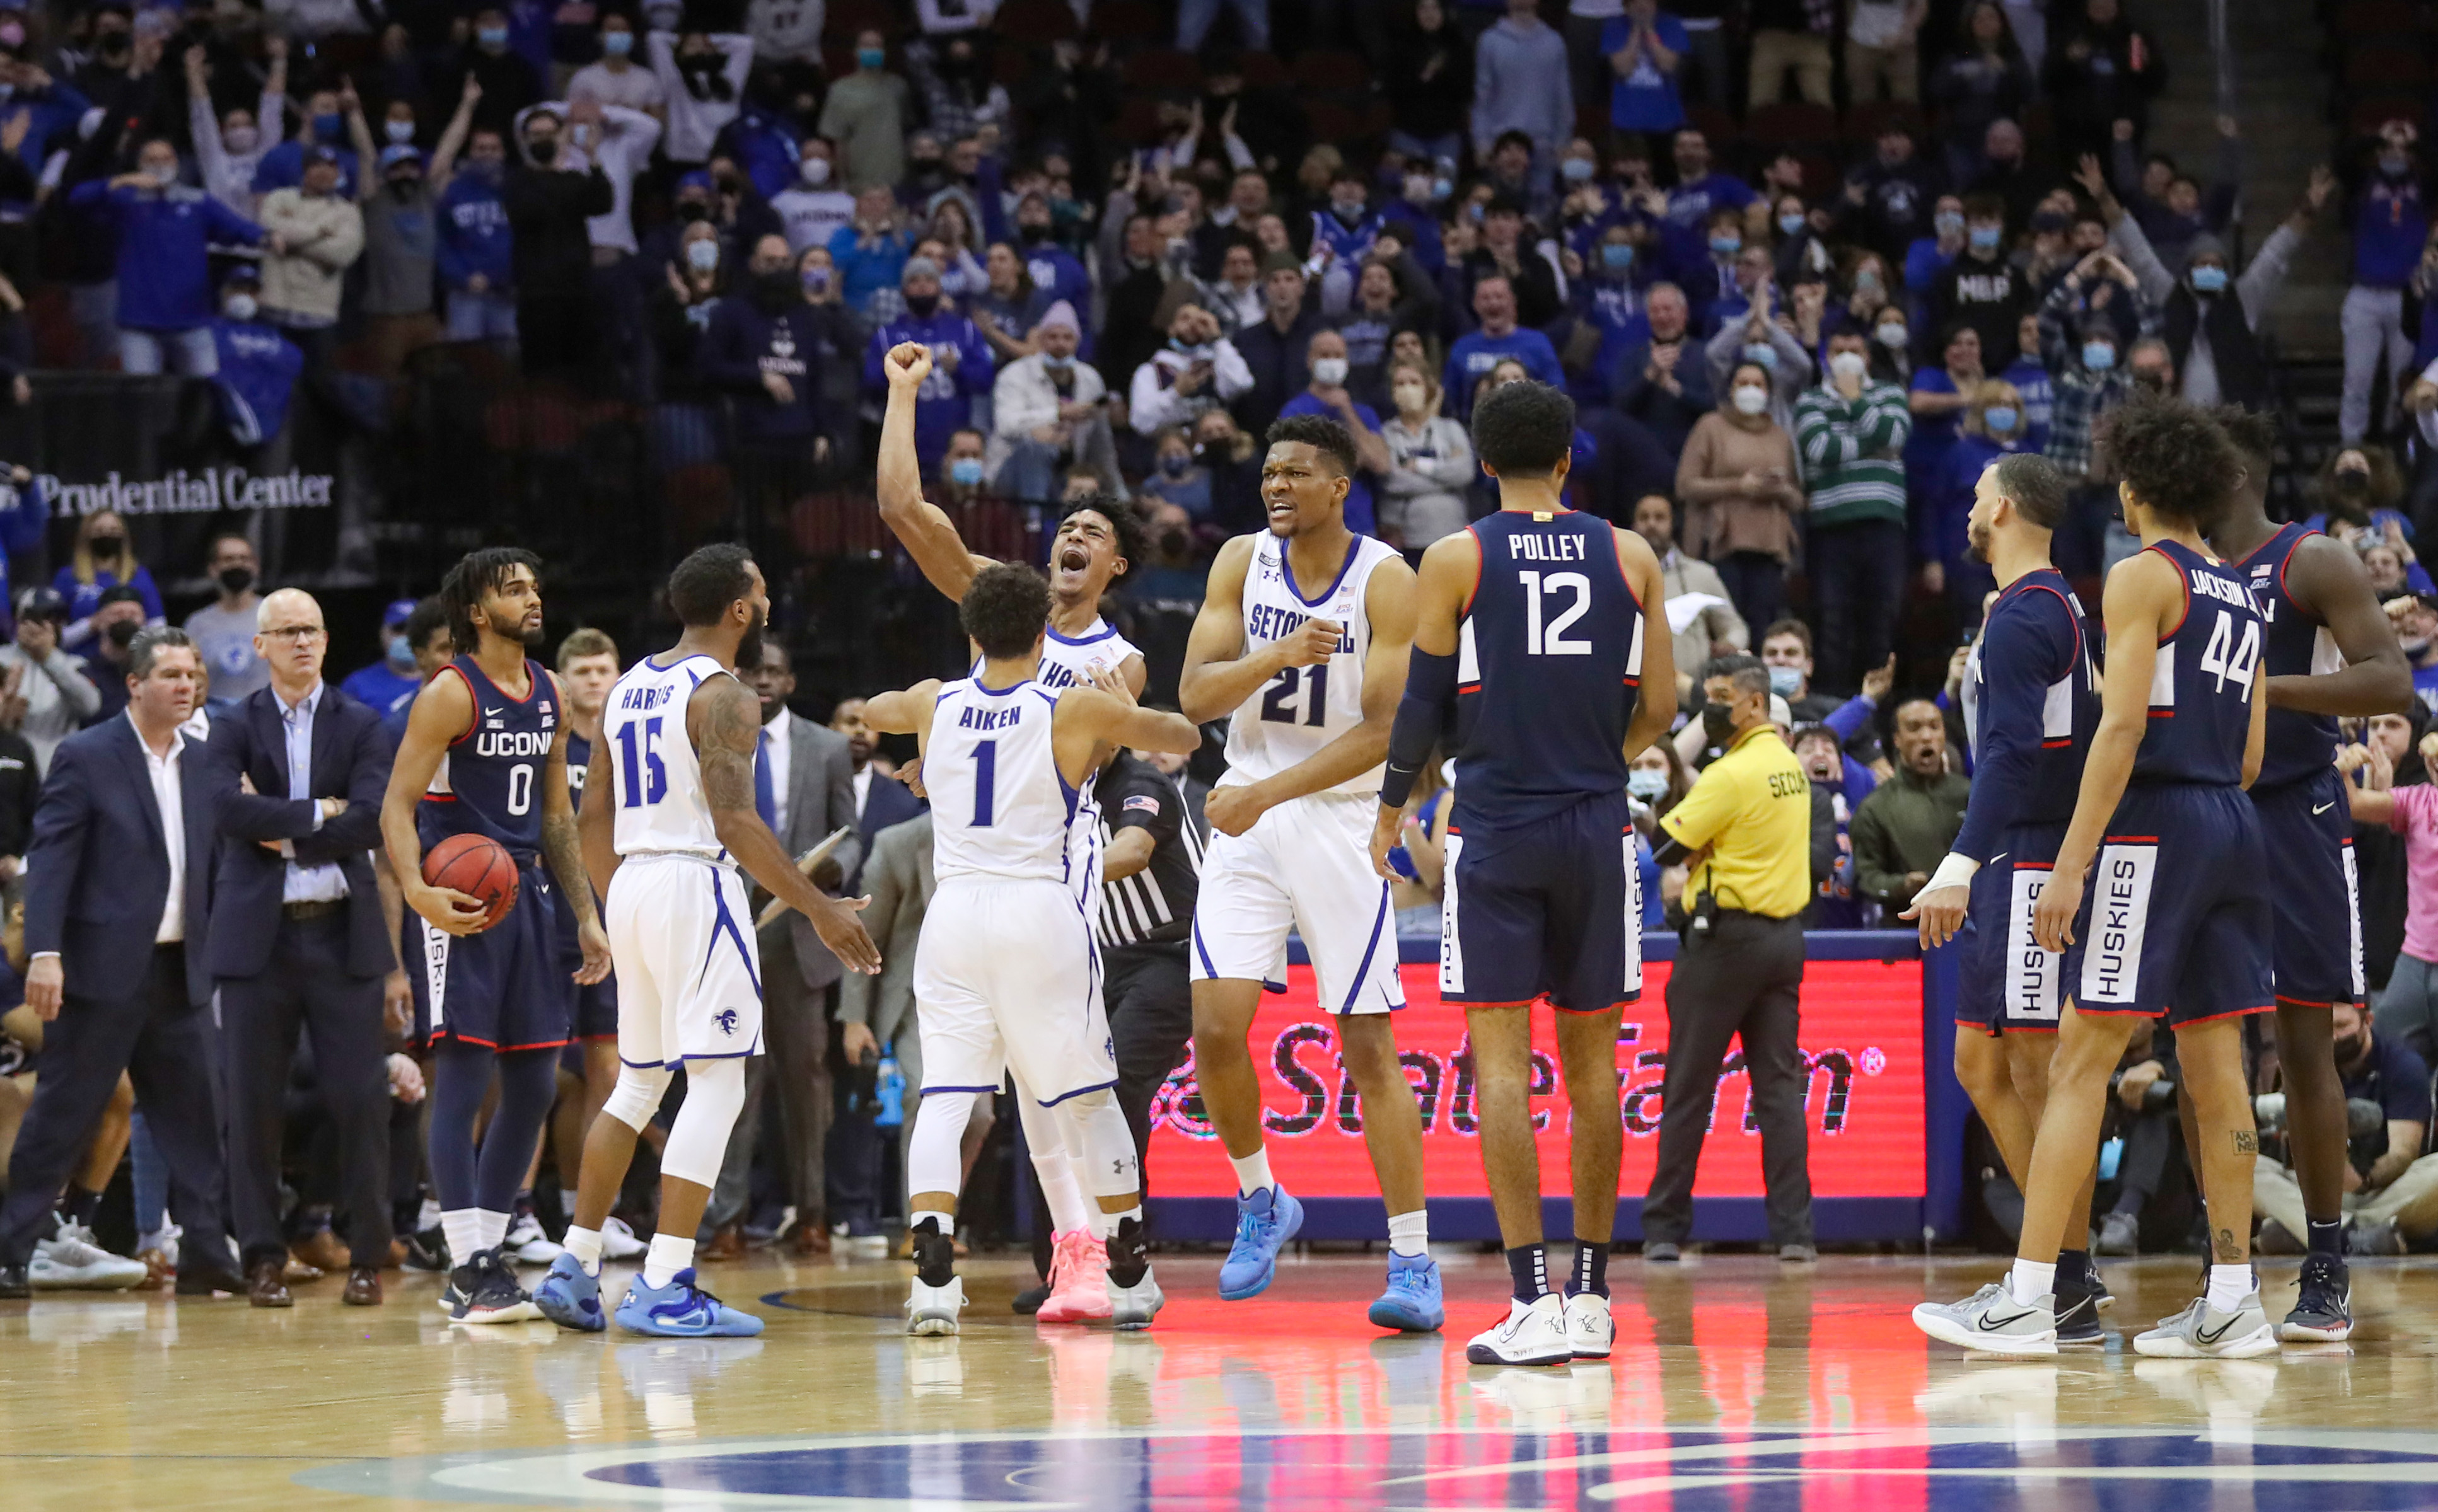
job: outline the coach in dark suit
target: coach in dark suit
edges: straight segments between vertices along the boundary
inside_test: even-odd
[[[241,1289],[225,1243],[219,1124],[210,1071],[209,975],[203,958],[215,836],[209,801],[186,764],[192,751],[180,729],[200,700],[201,658],[185,631],[158,626],[140,631],[129,647],[127,712],[67,738],[55,751],[37,807],[28,860],[26,1004],[48,1022],[40,1077],[11,1159],[12,1187],[0,1212],[0,1296],[27,1296],[26,1268],[35,1245],[51,1233],[53,1204],[123,1073],[127,1073],[170,1175],[172,1206],[186,1233],[176,1289],[186,1296]]]
[[[721,1176],[704,1220],[710,1237],[700,1257],[716,1261],[743,1254],[741,1226],[762,1097],[774,1083],[780,1102],[787,1189],[798,1217],[790,1246],[799,1257],[829,1253],[824,1146],[833,1115],[829,997],[843,970],[803,914],[790,909],[757,933],[763,976],[765,1055],[748,1060],[746,1102],[733,1132]],[[838,829],[856,827],[852,762],[846,738],[790,712],[786,701],[796,689],[791,660],[783,644],[766,640],[759,664],[741,673],[760,697],[764,722],[756,763],[757,805],[790,855],[803,855]],[[859,870],[863,846],[852,832],[814,872],[816,884],[834,894]]]
[[[379,714],[321,678],[329,639],[318,603],[300,590],[283,589],[261,601],[255,649],[271,670],[271,682],[216,720],[200,765],[223,838],[216,878],[207,965],[219,984],[227,1081],[229,1188],[251,1302],[257,1307],[290,1307],[279,1186],[285,1103],[300,1029],[310,1030],[316,1085],[337,1134],[352,1264],[342,1300],[350,1305],[378,1305],[390,1245],[389,1108],[382,982],[398,965],[383,922],[371,855],[392,760]]]
[[[828,728],[846,740],[852,764],[854,811],[864,857],[871,857],[878,833],[924,813],[927,805],[902,783],[876,771],[871,765],[875,747],[874,735],[863,717],[864,700],[851,697],[837,705]],[[848,871],[849,891],[860,891],[859,871]]]

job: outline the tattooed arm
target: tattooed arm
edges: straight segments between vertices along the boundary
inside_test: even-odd
[[[881,958],[857,915],[869,899],[833,899],[820,891],[797,867],[755,809],[753,771],[762,720],[758,697],[733,677],[708,677],[692,693],[687,711],[688,732],[698,755],[706,802],[717,840],[755,882],[789,906],[806,914],[822,940],[849,968],[868,974],[877,972]]]
[[[543,770],[541,845],[548,867],[575,916],[583,962],[573,977],[578,984],[592,985],[608,977],[611,967],[610,945],[599,921],[566,774],[567,726],[562,721],[555,735]],[[555,675],[550,677],[559,710],[567,708],[564,693]]]

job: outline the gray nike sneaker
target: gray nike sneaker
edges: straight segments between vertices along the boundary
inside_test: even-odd
[[[2020,1356],[2055,1356],[2058,1352],[2058,1338],[2054,1296],[2044,1296],[2032,1305],[2017,1304],[2003,1283],[1991,1283],[1962,1301],[1952,1304],[1920,1304],[1911,1314],[1917,1327],[1934,1339],[1975,1351]]]
[[[2256,1284],[2240,1308],[2230,1312],[2212,1309],[2204,1296],[2134,1339],[2134,1349],[2141,1355],[2159,1358],[2215,1359],[2251,1358],[2278,1351],[2277,1333],[2265,1316]]]

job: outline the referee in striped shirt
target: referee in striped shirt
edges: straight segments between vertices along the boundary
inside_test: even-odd
[[[1187,955],[1205,841],[1176,782],[1130,750],[1119,749],[1094,784],[1100,812],[1104,887],[1094,932],[1103,956],[1104,993],[1118,1071],[1117,1096],[1141,1157],[1148,1152],[1150,1104],[1170,1075],[1185,1059],[1193,1026]],[[1044,1283],[1016,1299],[1018,1312],[1035,1312],[1048,1293],[1051,1222],[1036,1187],[1033,1198],[1034,1259]]]

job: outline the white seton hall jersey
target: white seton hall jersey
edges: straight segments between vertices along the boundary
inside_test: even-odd
[[[1356,536],[1334,581],[1306,596],[1286,559],[1286,541],[1266,532],[1256,536],[1242,595],[1246,653],[1294,635],[1309,619],[1325,619],[1343,626],[1336,652],[1325,664],[1286,668],[1232,714],[1227,752],[1228,767],[1219,785],[1243,784],[1264,779],[1302,762],[1361,720],[1363,670],[1371,636],[1365,604],[1369,578],[1383,562],[1399,557],[1398,551],[1374,537]],[[1382,769],[1375,767],[1331,789],[1342,793],[1376,792]]]
[[[1079,793],[1067,785],[1055,764],[1051,730],[1058,694],[1029,681],[996,690],[971,677],[945,685],[938,696],[922,764],[933,815],[935,873],[942,882],[961,876],[1046,880],[1071,885],[1072,844]]]
[[[1035,682],[1053,693],[1069,686],[1089,685],[1096,670],[1116,670],[1128,657],[1140,655],[1140,650],[1099,616],[1082,636],[1071,638],[1061,635],[1054,627],[1047,628]],[[968,677],[980,677],[983,663],[977,659]]]
[[[612,688],[603,713],[601,739],[608,745],[615,802],[614,846],[621,856],[676,853],[721,862],[728,858],[709,817],[699,766],[687,729],[687,708],[694,690],[709,677],[733,676],[709,655],[689,655],[663,668],[649,657],[633,665]]]

